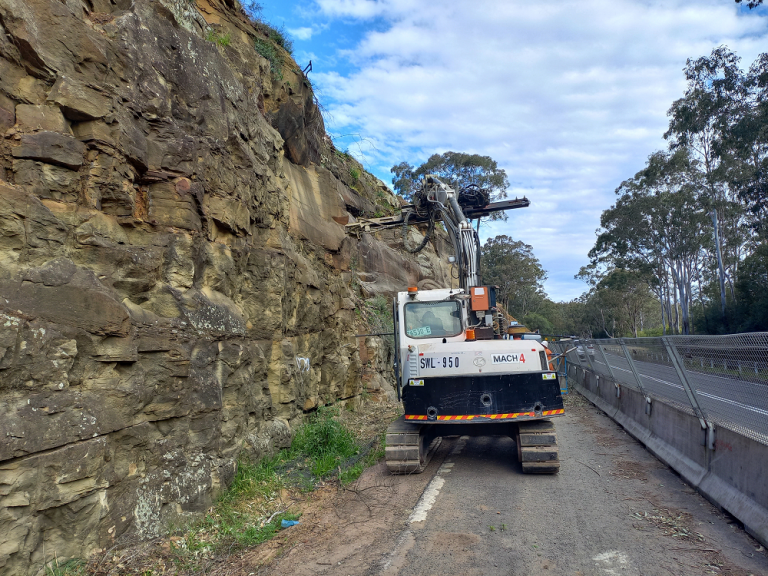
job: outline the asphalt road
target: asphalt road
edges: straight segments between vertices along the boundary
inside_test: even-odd
[[[697,372],[689,369],[687,373],[700,405],[707,416],[711,417],[720,424],[726,424],[744,431],[754,432],[758,438],[768,440],[768,385]],[[677,374],[672,367],[645,361],[634,360],[635,366],[641,376],[643,388],[650,394],[671,399],[686,406],[690,406],[690,402]],[[614,377],[621,382],[636,386],[636,381],[626,358],[606,352],[605,356],[612,368]],[[610,374],[598,351],[595,356],[590,358],[596,370],[605,374]]]
[[[755,551],[760,547],[665,467],[607,417],[591,407],[570,408],[567,417],[555,419],[563,463],[559,475],[549,476],[522,475],[511,439],[499,437],[452,439],[451,449],[409,517],[406,528],[399,535],[394,548],[364,574],[391,576],[457,575],[633,575],[768,574],[768,557]]]
[[[368,469],[357,484],[326,501],[319,499],[302,517],[301,525],[250,553],[248,563],[236,574],[266,576],[310,576],[315,574],[349,576],[637,576],[768,575],[768,558],[764,548],[744,533],[737,523],[707,502],[608,417],[575,393],[566,400],[566,415],[555,419],[562,467],[558,475],[523,475],[517,460],[513,441],[503,437],[446,437],[426,471],[419,475],[391,476],[383,465]]]

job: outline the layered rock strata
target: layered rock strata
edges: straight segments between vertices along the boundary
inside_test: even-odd
[[[431,250],[414,259],[398,251],[399,235],[346,237],[342,225],[356,217],[393,209],[398,203],[382,183],[350,166],[353,161],[329,145],[308,80],[285,52],[280,76],[253,48],[260,33],[231,0],[31,0],[0,0],[0,275],[0,574],[36,574],[52,558],[84,557],[128,537],[152,538],[168,525],[204,511],[232,477],[241,452],[257,457],[289,444],[295,423],[320,403],[357,397],[361,391],[364,362],[373,387],[383,387],[387,353],[379,343],[357,339],[355,307],[360,298],[389,293],[410,284],[446,283],[447,269]]]

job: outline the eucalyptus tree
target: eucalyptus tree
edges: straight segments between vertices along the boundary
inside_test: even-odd
[[[649,300],[652,296],[650,288],[652,281],[649,277],[651,271],[647,269],[633,270],[628,270],[620,268],[614,268],[596,285],[598,297],[613,303],[612,307],[616,316],[620,319],[620,323],[623,334],[630,332],[636,337],[641,326],[644,310]]]
[[[723,148],[733,160],[728,167],[727,177],[733,184],[739,198],[748,214],[750,227],[764,239],[768,238],[767,222],[768,218],[768,53],[759,56],[751,66],[744,80],[747,97],[745,102],[736,114],[729,118]]]
[[[737,309],[740,331],[768,331],[768,291],[766,287],[768,283],[768,243],[762,242],[752,254],[745,259],[743,265],[740,269],[736,284],[736,291],[738,296]]]
[[[673,309],[676,316],[678,307],[682,316],[680,330],[686,334],[690,332],[690,309],[693,299],[692,285],[701,264],[701,250],[707,239],[706,216],[698,195],[700,188],[695,181],[691,182],[691,173],[695,173],[696,160],[692,160],[687,149],[681,148],[672,153],[660,151],[651,155],[645,168],[619,186],[616,193],[619,197],[616,203],[601,215],[601,231],[589,255],[594,276],[593,283],[597,285],[612,268],[630,270],[646,278],[647,286],[659,298],[663,326],[666,332],[665,315],[670,324],[679,324],[672,321]]]
[[[486,241],[481,250],[481,267],[483,283],[498,286],[497,299],[509,313],[520,319],[532,312],[537,312],[546,297],[542,286],[547,274],[534,254],[531,246],[505,235],[499,235]]]
[[[697,161],[695,168],[701,172],[701,177],[692,173],[692,180],[704,187],[699,199],[712,218],[713,256],[716,260],[720,287],[721,313],[725,317],[726,299],[725,284],[728,280],[733,295],[732,276],[726,272],[734,272],[743,255],[745,232],[744,213],[739,203],[735,188],[727,177],[733,156],[728,146],[730,129],[749,107],[749,93],[743,72],[739,66],[740,58],[723,45],[706,56],[694,60],[688,59],[684,69],[687,85],[685,95],[673,103],[668,113],[670,119],[669,128],[663,136],[670,141],[670,149],[687,148]],[[722,253],[725,248],[725,263]]]

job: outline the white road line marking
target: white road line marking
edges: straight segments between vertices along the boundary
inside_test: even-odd
[[[627,555],[620,551],[613,550],[595,556],[591,559],[595,561],[601,572],[608,575],[615,576],[629,568],[629,559]]]
[[[440,467],[426,488],[409,518],[407,523],[421,522],[425,520],[428,512],[435,503],[441,489],[445,482],[443,475],[451,472],[454,465],[454,462],[445,461]],[[449,456],[458,455],[464,448],[469,437],[463,435],[456,444]]]
[[[761,415],[768,416],[768,411],[755,407],[744,404],[739,402],[724,398],[705,392],[699,390],[695,390],[697,395],[706,397],[714,400],[733,405],[746,410],[752,411]],[[684,390],[683,386],[650,376],[641,374],[641,377],[647,379],[655,381],[682,390]],[[620,370],[629,373],[632,371],[620,367],[612,366],[613,370]]]
[[[703,396],[713,399],[728,403],[747,410],[755,412],[762,415],[768,416],[768,411],[747,405],[734,401],[715,396],[705,392],[697,391],[697,394]]]
[[[411,515],[408,520],[409,524],[416,522],[421,522],[425,520],[428,512],[432,507],[436,500],[440,490],[444,484],[445,480],[442,476],[436,475],[432,480],[425,490]]]

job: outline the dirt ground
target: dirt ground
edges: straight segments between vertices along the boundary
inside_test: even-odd
[[[508,439],[444,438],[425,473],[406,476],[390,476],[383,462],[365,471],[356,483],[345,487],[330,483],[310,493],[283,493],[285,507],[301,514],[300,523],[260,546],[213,559],[202,573],[219,576],[355,575],[498,574],[510,575],[557,574],[582,576],[627,574],[693,576],[708,574],[768,576],[767,551],[741,529],[737,521],[716,509],[594,406],[574,392],[566,400],[566,417],[556,420],[562,461],[561,473],[551,477],[523,475],[515,458],[514,444]],[[363,438],[377,437],[399,410],[394,404],[370,402],[355,412],[344,412],[343,420]],[[425,520],[414,523],[408,519],[428,486],[433,487],[438,479],[442,488]]]

